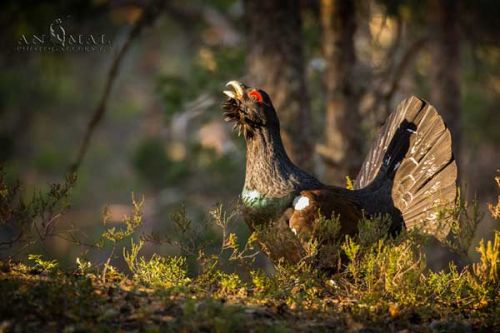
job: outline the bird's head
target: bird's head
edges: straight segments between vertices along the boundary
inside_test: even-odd
[[[225,86],[232,88],[223,92],[228,98],[224,104],[224,119],[229,122],[234,122],[234,127],[238,132],[239,135],[243,134],[246,140],[253,138],[258,131],[279,131],[279,122],[270,98],[267,93],[260,89],[248,87],[244,84],[237,81],[230,81]]]

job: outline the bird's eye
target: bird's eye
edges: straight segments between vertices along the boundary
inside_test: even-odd
[[[257,90],[253,89],[255,90],[250,91],[248,95],[255,101],[261,103],[263,102],[263,98],[261,94]]]

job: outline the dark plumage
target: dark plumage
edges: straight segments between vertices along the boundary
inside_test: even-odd
[[[362,212],[359,206],[354,200],[350,200],[343,195],[329,189],[317,189],[315,190],[301,191],[298,201],[303,198],[307,198],[307,207],[299,210],[294,210],[289,219],[289,225],[293,232],[298,235],[311,236],[315,228],[314,223],[320,210],[322,215],[326,217],[341,215],[341,234],[346,235],[351,235],[355,234],[357,230],[356,225],[353,221],[359,221],[362,217]],[[299,202],[293,206],[297,207]]]
[[[433,107],[419,98],[412,97],[402,102],[389,117],[372,147],[355,182],[355,190],[326,185],[293,164],[286,153],[281,140],[279,122],[270,98],[264,91],[251,88],[232,80],[228,85],[234,89],[223,92],[229,97],[224,106],[226,120],[235,122],[235,126],[245,139],[247,146],[245,182],[242,197],[246,212],[246,221],[252,229],[272,220],[287,224],[298,235],[312,232],[312,224],[319,213],[327,217],[333,214],[340,217],[342,233],[353,234],[357,232],[357,223],[363,215],[388,214],[393,218],[392,230],[396,231],[404,227],[418,227],[442,239],[449,233],[450,224],[436,213],[438,209],[446,207],[455,201],[456,193],[455,185],[457,174],[456,165],[452,155],[450,133]]]

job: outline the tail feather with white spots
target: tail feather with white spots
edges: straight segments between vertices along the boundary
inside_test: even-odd
[[[452,206],[456,198],[456,190],[457,168],[452,153],[452,145],[450,132],[433,106],[416,97],[410,97],[402,102],[389,117],[370,150],[356,179],[355,185],[356,189],[366,189],[367,193],[371,193],[375,201],[376,197],[387,193],[390,197],[394,206],[399,210],[407,228],[417,227],[442,239],[449,233],[450,224],[446,217],[437,213]]]

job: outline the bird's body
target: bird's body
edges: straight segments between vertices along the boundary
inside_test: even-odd
[[[224,91],[229,98],[225,105],[225,117],[227,121],[234,121],[238,131],[244,135],[247,146],[245,184],[241,195],[245,210],[245,220],[252,229],[275,220],[298,236],[312,232],[314,221],[320,214],[328,218],[335,214],[340,220],[342,233],[349,234],[356,233],[358,220],[364,215],[388,214],[392,219],[392,230],[398,230],[404,227],[418,227],[440,238],[448,234],[450,225],[440,225],[437,210],[447,206],[455,200],[456,165],[452,155],[450,134],[440,117],[432,106],[414,96],[406,100],[391,114],[372,147],[356,180],[354,190],[323,184],[314,177],[296,166],[289,158],[282,144],[278,119],[270,98],[264,91],[250,88],[232,80],[229,84],[235,91]]]

